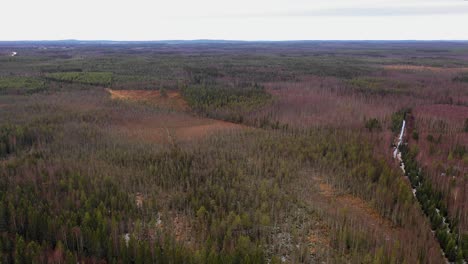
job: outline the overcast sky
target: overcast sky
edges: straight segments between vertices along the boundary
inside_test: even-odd
[[[393,40],[397,39],[412,40],[468,40],[468,0],[462,0],[73,0],[0,0],[0,40],[54,40],[61,39],[104,40],[154,40],[199,39],[258,40],[367,40],[371,39]]]

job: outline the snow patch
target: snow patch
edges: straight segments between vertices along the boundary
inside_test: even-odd
[[[396,158],[399,152],[399,148],[403,141],[403,138],[405,130],[406,121],[404,120],[403,119],[401,131],[398,140],[398,142],[393,153],[393,157]],[[401,154],[399,159],[401,160]]]
[[[124,234],[124,239],[127,247],[128,247],[130,239],[130,235],[131,234],[128,233]]]

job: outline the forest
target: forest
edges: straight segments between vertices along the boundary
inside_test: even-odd
[[[56,41],[50,42],[0,42],[0,263],[389,263],[466,263],[468,259],[468,50],[466,42],[381,42],[349,41],[247,42],[127,42],[107,44],[90,42]]]

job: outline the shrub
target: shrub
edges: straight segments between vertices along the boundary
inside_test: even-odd
[[[466,148],[465,146],[459,145],[457,144],[453,150],[452,152],[454,157],[460,159],[462,159],[465,155],[467,153]]]
[[[169,97],[168,96],[166,89],[163,87],[162,86],[159,90],[160,94],[161,97],[165,98]]]
[[[428,140],[426,141],[433,142],[434,142],[434,136],[432,134],[428,134],[426,138]]]
[[[193,109],[208,116],[234,122],[242,122],[243,118],[243,114],[259,107],[265,104],[270,100],[271,96],[265,91],[263,87],[256,84],[242,87],[237,87],[233,88],[216,86],[212,85],[208,86],[204,85],[196,85],[188,86],[182,89],[182,93],[191,107]]]
[[[17,90],[26,92],[30,92],[42,90],[45,88],[45,83],[39,79],[37,78],[32,77],[16,76],[2,76],[4,77],[0,77],[0,91],[9,90]]]
[[[51,80],[63,82],[74,83],[78,83],[96,85],[110,85],[112,82],[112,77],[113,77],[111,72],[59,72],[55,73],[46,74],[46,78]]]
[[[375,130],[380,131],[381,129],[381,125],[379,120],[375,118],[371,118],[365,122],[365,128],[367,128],[371,132]]]
[[[452,79],[455,82],[468,82],[468,73],[462,73],[458,75]]]
[[[399,110],[399,111],[392,114],[391,119],[391,127],[392,132],[397,133],[400,131],[402,124],[403,120],[405,120],[407,114],[411,112],[411,110],[407,108],[406,108]]]

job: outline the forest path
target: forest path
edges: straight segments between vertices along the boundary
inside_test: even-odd
[[[374,232],[378,232],[382,234],[385,240],[396,239],[395,232],[398,232],[398,228],[395,228],[391,221],[381,216],[379,212],[366,201],[358,197],[345,193],[343,193],[335,188],[330,184],[325,181],[322,177],[318,176],[311,177],[318,188],[319,194],[328,204],[328,210],[343,212],[351,217],[350,218],[359,222],[364,223]]]
[[[322,173],[311,169],[304,169],[301,173],[302,175],[295,184],[294,191],[306,205],[321,215],[323,219],[340,219],[345,222],[347,227],[353,229],[354,234],[366,234],[377,239],[376,243],[381,244],[396,243],[404,238],[404,230],[400,227],[396,227],[389,219],[385,218],[367,201],[361,198],[342,191],[331,184]],[[329,230],[337,223],[325,221],[327,227],[313,228],[309,231],[310,248],[313,253],[316,248],[331,247],[333,241],[340,238],[336,237],[336,231]]]

